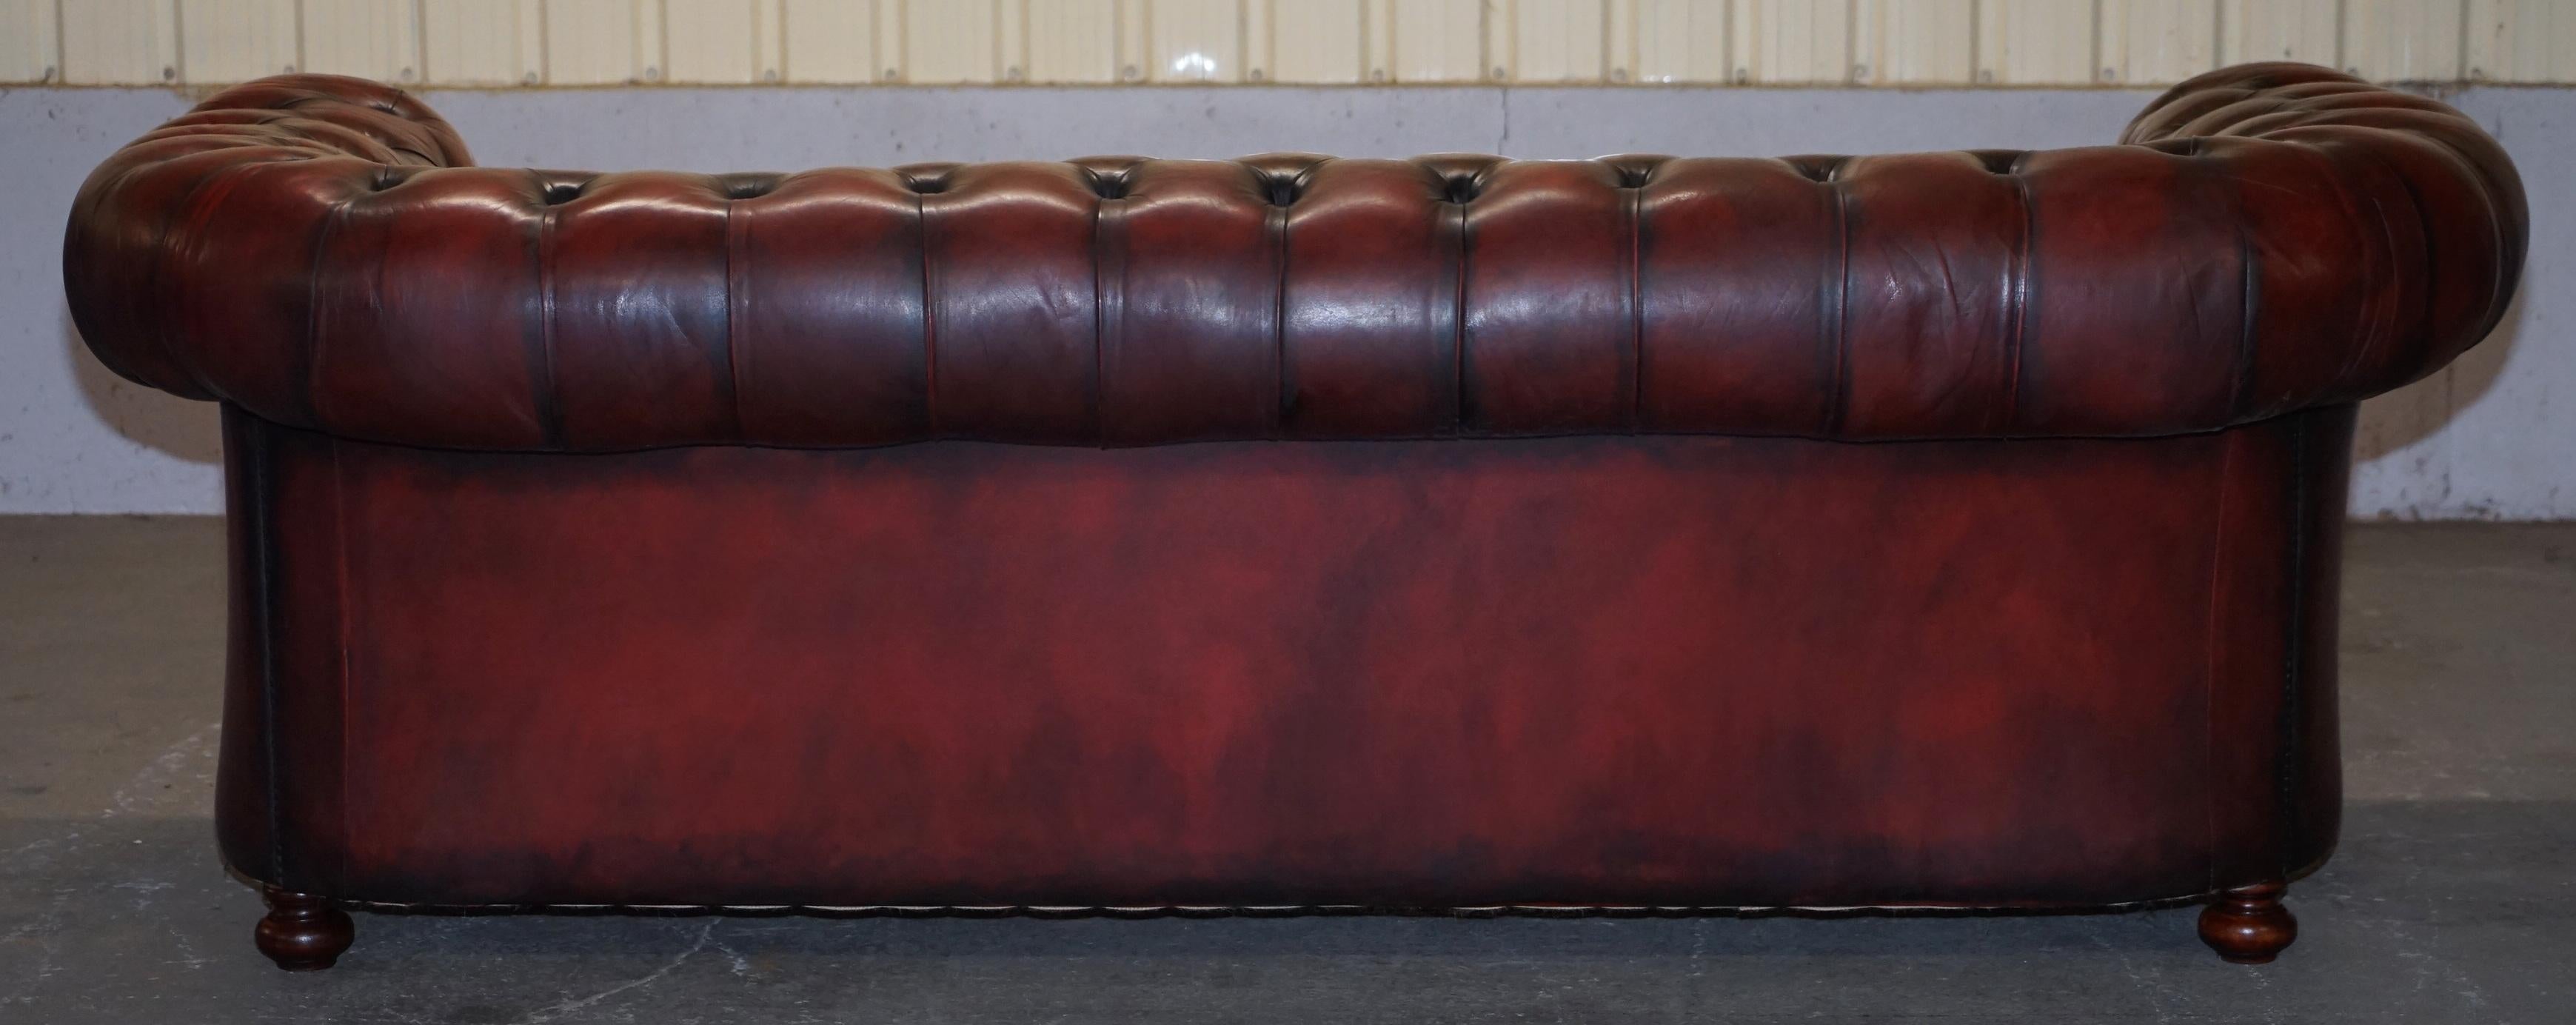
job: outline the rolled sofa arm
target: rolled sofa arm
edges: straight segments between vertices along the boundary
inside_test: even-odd
[[[2373,394],[2427,374],[2488,333],[2519,277],[2528,215],[2512,164],[2486,133],[2444,105],[2301,64],[2230,67],[2182,84],[2142,113],[2118,147],[1780,159],[1624,157],[1538,162],[1458,155],[1370,161],[1286,153],[1227,162],[1123,158],[769,174],[574,173],[474,168],[448,125],[399,90],[348,78],[288,75],[230,89],[118,152],[80,190],[66,240],[66,281],[77,326],[104,363],[127,377],[189,397],[223,399],[271,421],[378,441],[469,448],[595,450],[687,444],[872,445],[941,438],[1116,445],[1219,439],[1697,432],[1854,439],[2165,434],[2208,430]]]

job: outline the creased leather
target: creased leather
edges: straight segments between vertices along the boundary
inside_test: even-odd
[[[2302,64],[2256,64],[2202,74],[2156,100],[2112,147],[1847,157],[1516,160],[1462,154],[1379,161],[1281,153],[1229,162],[1106,158],[771,174],[583,173],[475,167],[448,124],[399,89],[331,75],[284,75],[231,88],[116,153],[80,190],[66,235],[66,282],[79,330],[104,363],[130,379],[188,397],[224,400],[275,423],[386,443],[494,450],[607,450],[711,443],[858,447],[943,438],[1111,446],[1217,440],[1715,432],[1850,439],[2161,435],[2211,430],[2372,395],[2428,374],[2491,331],[2518,281],[2529,219],[2513,164],[2487,133],[2445,105]]]

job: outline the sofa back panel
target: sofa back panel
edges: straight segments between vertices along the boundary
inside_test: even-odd
[[[279,546],[338,589],[337,635],[304,629],[284,705],[332,708],[340,736],[291,739],[338,787],[330,814],[281,816],[284,847],[330,852],[329,893],[385,901],[1051,905],[2099,903],[2187,895],[2279,870],[2288,517],[2279,426],[2179,438],[1855,445],[1786,439],[1609,437],[1493,442],[1227,443],[1106,451],[953,442],[853,452],[706,448],[585,456],[445,452],[370,445],[268,428],[332,493],[277,510]]]

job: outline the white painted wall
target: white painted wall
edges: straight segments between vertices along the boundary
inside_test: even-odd
[[[874,88],[433,92],[426,98],[459,127],[483,164],[607,169],[657,167],[709,171],[1129,153],[1217,158],[1285,148],[1384,157],[1457,149],[1530,157],[1574,157],[1626,151],[1737,155],[2085,145],[2109,141],[2149,94],[2083,89],[1954,91],[1491,88],[1329,89],[1160,88],[1139,90]],[[61,299],[59,251],[63,222],[80,179],[116,146],[189,105],[170,90],[0,89],[0,96],[0,302],[0,512],[215,512],[221,506],[214,408],[125,383],[99,366],[75,337]],[[2533,214],[2533,247],[2522,297],[2498,334],[2446,372],[2365,406],[2353,511],[2369,517],[2576,519],[2576,245],[2576,178],[2550,172],[2576,162],[2576,89],[2478,87],[2449,98],[2499,136],[2525,170]]]

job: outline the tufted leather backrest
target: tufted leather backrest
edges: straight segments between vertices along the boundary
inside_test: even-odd
[[[1283,153],[1224,162],[1115,158],[767,174],[581,173],[474,168],[449,126],[397,89],[335,76],[285,75],[230,89],[118,152],[81,189],[66,240],[66,281],[81,334],[119,374],[183,395],[226,400],[269,420],[372,440],[476,448],[591,450],[687,444],[872,445],[936,438],[1121,445],[1212,439],[1441,437],[1615,432],[1722,432],[1846,439],[2164,434],[2207,430],[2376,393],[2429,373],[2491,330],[2518,279],[2528,215],[2511,161],[2479,127],[2442,104],[2305,65],[2262,64],[2204,74],[2156,100],[2115,147],[1848,157],[1517,160],[1457,154],[1384,161]]]

